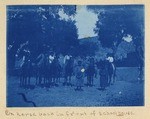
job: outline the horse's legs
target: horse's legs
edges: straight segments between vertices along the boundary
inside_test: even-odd
[[[95,75],[91,76],[91,84],[93,87],[94,83],[94,76]]]
[[[56,83],[59,83],[58,78],[58,74],[56,77]]]
[[[49,77],[47,75],[46,80],[46,84],[49,84]]]
[[[59,72],[59,73],[58,80],[60,84],[61,72]]]
[[[22,86],[24,86],[24,76],[22,76]]]
[[[112,74],[109,74],[108,81],[109,86],[112,82]]]
[[[49,82],[49,78],[46,74],[45,79],[45,84],[46,86]]]
[[[38,77],[36,75],[36,86],[38,83]]]
[[[108,75],[108,82],[107,82],[109,86],[110,84],[110,75]]]
[[[38,85],[38,80],[39,76],[38,78],[39,74],[39,73],[38,69],[36,69],[35,74],[36,81],[36,85]]]
[[[39,85],[41,85],[42,81],[42,76],[40,74],[39,79]]]
[[[52,85],[52,77],[50,76],[48,81],[49,85]]]
[[[44,75],[44,85],[46,85],[46,77]]]
[[[25,80],[25,86],[27,86],[27,81],[28,77],[26,75]]]
[[[58,72],[58,74],[56,76],[57,83],[60,83],[60,72]]]
[[[71,85],[71,74],[69,77],[69,85]]]
[[[53,84],[54,86],[56,82],[55,81],[55,76],[53,76]]]
[[[22,88],[23,84],[23,72],[21,67],[20,72],[20,76],[19,74],[20,80],[20,85]]]
[[[46,79],[46,84],[50,84],[50,80],[48,76]]]
[[[60,71],[58,79],[59,81],[60,84],[61,73]]]
[[[38,85],[38,76],[39,75],[35,74],[35,85]]]
[[[23,86],[25,86],[26,80],[25,81],[25,76],[23,76],[23,81],[22,79]]]
[[[92,76],[90,74],[89,79],[89,85],[92,86]]]
[[[64,78],[64,85],[66,85],[68,80],[68,76],[66,75]]]
[[[112,83],[115,83],[116,79],[115,74],[114,72],[112,78]]]
[[[32,77],[28,76],[28,84],[30,87],[30,78]]]
[[[20,76],[20,86],[22,86],[22,76]]]
[[[90,84],[90,78],[88,74],[87,76],[87,86],[91,85]]]

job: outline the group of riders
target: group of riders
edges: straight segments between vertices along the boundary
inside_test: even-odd
[[[89,87],[94,86],[94,79],[99,78],[99,85],[102,90],[104,89],[115,82],[115,76],[116,68],[115,66],[113,57],[108,56],[106,59],[97,61],[94,57],[90,56],[86,57],[74,57],[68,54],[64,56],[60,55],[57,55],[53,52],[42,52],[36,57],[34,63],[31,59],[31,55],[29,50],[24,50],[24,55],[22,55],[19,71],[20,82],[20,86],[23,87],[30,87],[31,84],[34,85],[46,87],[52,87],[56,86],[56,87],[62,84],[64,86],[76,86],[75,90],[81,90],[84,85]],[[84,79],[85,80],[87,81],[85,83]],[[76,79],[75,80],[75,81],[72,80]],[[34,84],[32,83],[35,82]]]

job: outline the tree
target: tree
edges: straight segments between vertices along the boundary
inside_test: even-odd
[[[133,43],[135,47],[135,52],[137,57],[134,58],[137,59],[139,67],[139,79],[142,80],[144,75],[143,69],[144,65],[144,6],[142,5],[125,5],[123,6],[103,6],[103,10],[100,12],[99,13],[99,20],[97,23],[96,33],[98,33],[99,37],[99,39],[103,47],[111,48],[113,51],[113,55],[115,56],[120,55],[120,56],[124,55],[125,58],[127,54],[131,52],[133,52],[133,50],[124,50],[130,47],[127,46],[131,46],[129,44]],[[118,54],[117,49],[119,49],[119,53],[121,54]],[[125,42],[128,42],[126,45]],[[121,52],[122,50],[122,54]]]
[[[28,41],[29,43],[28,47],[29,47],[33,59],[42,51],[46,50],[48,51],[52,50],[57,53],[68,54],[71,50],[73,54],[73,52],[78,44],[77,36],[77,30],[75,25],[75,21],[71,19],[66,20],[62,19],[60,15],[59,16],[59,11],[62,10],[64,11],[64,14],[68,15],[68,17],[74,16],[76,12],[75,10],[75,6],[59,5],[45,6],[41,6],[35,5],[37,6],[8,6],[7,9],[7,46],[9,49],[8,57],[8,62],[13,59],[13,64],[11,65],[14,65],[15,57],[15,55],[20,46]]]
[[[95,56],[95,55],[99,48],[99,44],[97,42],[93,42],[92,39],[93,38],[88,38],[90,39],[83,39],[82,43],[81,41],[79,42],[81,42],[79,46],[78,51],[79,52],[78,55],[83,56]]]
[[[105,47],[113,49],[113,55],[115,55],[118,47],[120,43],[124,40],[123,37],[127,37],[128,35],[132,36],[133,43],[134,43],[136,47],[135,50],[137,53],[137,55],[138,59],[142,59],[139,57],[143,57],[144,52],[143,54],[142,48],[144,47],[144,10],[143,6],[137,5],[126,5],[122,6],[104,6],[100,8],[103,9],[102,12],[99,12],[99,20],[97,23],[96,33],[98,33],[99,39],[103,47]]]

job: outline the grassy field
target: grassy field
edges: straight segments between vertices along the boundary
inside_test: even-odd
[[[80,106],[85,107],[90,106],[88,107],[99,106],[143,106],[144,104],[144,82],[140,83],[139,84],[137,80],[138,74],[138,69],[136,68],[129,68],[124,67],[120,68],[117,68],[117,80],[114,85],[112,85],[105,90],[103,91],[98,90],[99,86],[99,77],[95,78],[94,81],[95,86],[93,87],[88,87],[84,86],[82,91],[76,91],[74,90],[75,86],[72,87],[68,86],[63,86],[61,82],[58,87],[44,88],[37,86],[32,89],[24,89],[19,87],[19,81],[18,77],[9,77],[8,75],[7,84],[7,106],[10,107],[30,107],[34,106],[30,103],[26,103],[23,99],[21,95],[18,95],[18,93],[24,93],[27,99],[28,100],[32,101],[39,107],[50,107],[61,106],[59,107],[66,106]],[[35,79],[33,77],[32,79],[32,83],[35,83]],[[72,82],[75,83],[75,79],[74,76]],[[85,84],[86,82],[86,77],[84,80]],[[63,79],[60,81],[63,82]]]
[[[138,68],[136,67],[120,67],[118,68],[117,68],[116,72],[117,80],[122,81],[135,82],[138,80]]]

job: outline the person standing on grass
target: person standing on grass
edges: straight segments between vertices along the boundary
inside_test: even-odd
[[[87,78],[87,86],[93,86],[94,84],[94,79],[95,69],[94,58],[90,58],[89,60],[89,64],[86,70]]]
[[[76,67],[75,66],[75,71],[76,83],[76,87],[75,91],[83,91],[82,87],[84,82],[84,74],[85,70],[83,66],[82,65],[82,61],[78,61],[78,63]]]
[[[100,78],[100,88],[101,90],[105,90],[106,87],[108,82],[108,73],[107,68],[106,61],[102,61],[99,63],[101,63],[99,72]]]
[[[71,79],[72,79],[73,71],[74,61],[72,57],[73,56],[69,56],[65,63],[65,80],[63,85],[66,86],[64,85],[72,86]]]
[[[114,58],[113,57],[109,57],[107,58],[107,62],[108,76],[108,86],[114,84],[115,83],[116,69],[114,62]]]

